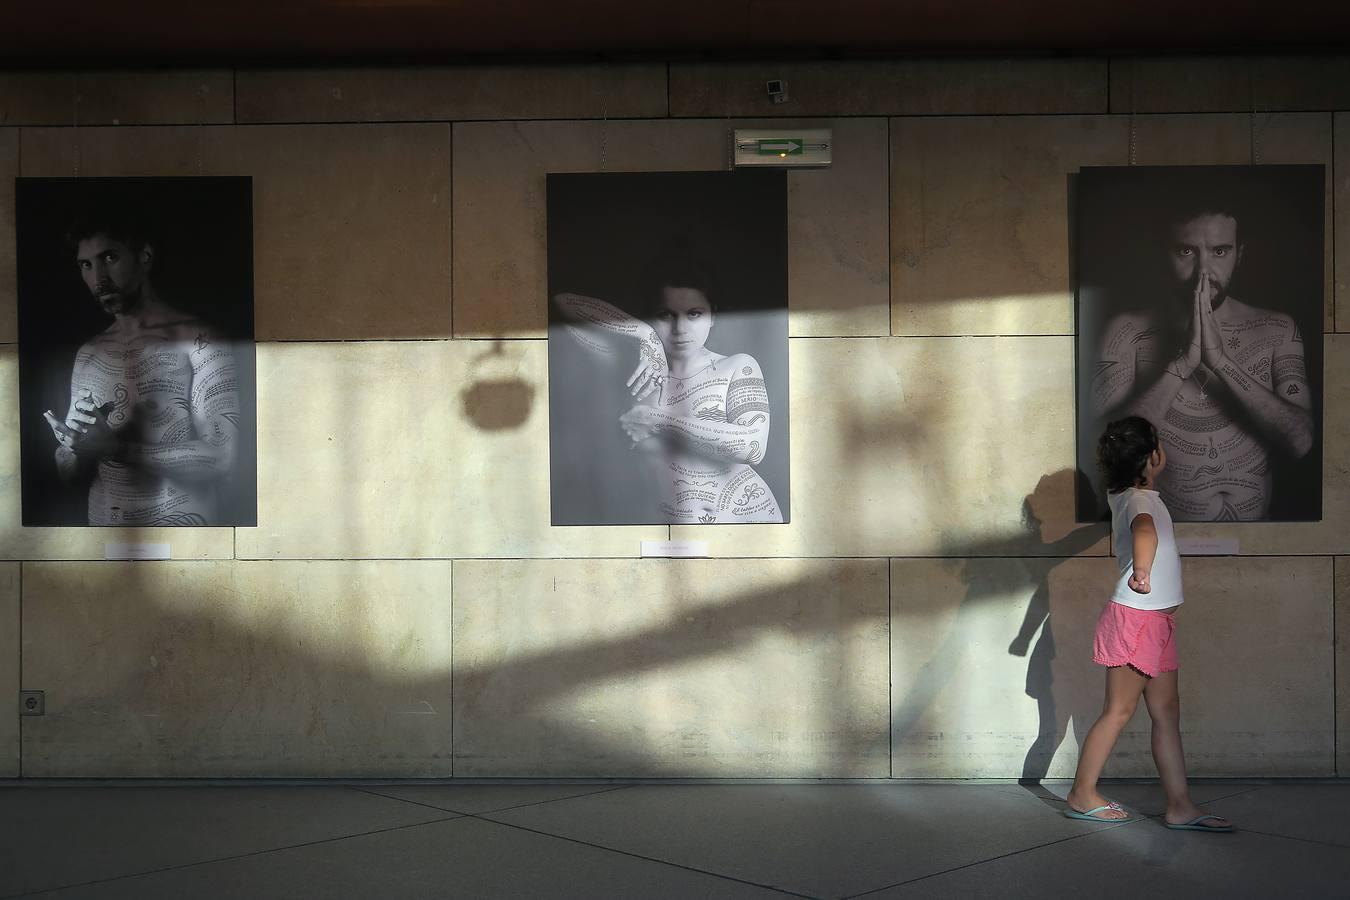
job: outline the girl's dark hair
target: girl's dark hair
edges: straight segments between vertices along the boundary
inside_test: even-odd
[[[1157,431],[1149,421],[1139,416],[1132,416],[1108,423],[1098,442],[1097,461],[1106,482],[1108,492],[1116,493],[1137,485],[1142,478],[1150,456],[1159,446]]]

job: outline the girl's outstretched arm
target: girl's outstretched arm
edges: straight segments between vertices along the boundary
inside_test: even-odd
[[[1147,593],[1151,592],[1150,576],[1158,545],[1157,531],[1151,515],[1143,512],[1133,518],[1131,525],[1133,544],[1133,572],[1128,582],[1129,587],[1137,593]]]

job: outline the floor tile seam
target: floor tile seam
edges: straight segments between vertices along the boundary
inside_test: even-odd
[[[1203,805],[1207,806],[1227,800],[1264,790],[1271,785],[1254,785],[1243,790],[1206,799]],[[1302,838],[1289,835],[1283,835],[1273,832],[1265,832],[1245,827],[1235,827],[1236,831],[1280,837],[1287,837],[1294,840],[1303,840],[1313,843],[1326,844],[1339,847],[1348,845]],[[1165,812],[1156,814],[1145,814],[1146,818],[1158,821],[1165,826]]]
[[[343,835],[295,844],[273,847],[247,852],[123,874],[76,883],[65,884],[17,894],[0,895],[0,900],[11,900],[43,894],[86,887],[218,863],[235,861],[268,854],[392,832],[469,818],[461,813],[442,818]]]
[[[1219,834],[1236,833],[1246,833],[1268,837],[1279,838],[1338,849],[1350,849],[1350,843],[1340,843],[1267,831],[1241,826],[1235,826],[1232,832],[1215,832]],[[1144,816],[1135,821],[1149,820],[1156,821],[1166,828],[1165,813]],[[1219,798],[1215,798],[1206,801],[1206,805],[1250,792],[1245,791]]]
[[[581,839],[509,822],[492,819],[486,813],[481,815],[471,815],[463,817],[515,829],[540,836],[559,840],[664,866],[668,866],[712,877],[808,900],[822,900],[813,895],[797,892],[785,888],[753,881],[685,864],[657,858]]]
[[[456,810],[438,806],[411,799],[383,794],[371,789],[348,785],[347,789],[368,795],[397,802],[445,813],[450,813],[455,817],[464,817],[472,814]]]
[[[614,792],[633,789],[637,785],[619,785],[602,790],[588,792],[564,797],[560,797],[512,806],[480,811],[475,814],[466,814],[473,816],[482,816],[562,802],[583,800]]]
[[[1125,820],[1122,824],[1102,827],[1093,826],[1095,830],[1082,833],[974,861],[940,871],[919,876],[843,897],[839,900],[854,900],[884,891],[930,879],[1026,853],[1068,842],[1088,838],[1101,833],[1119,828],[1126,828],[1142,819]]]
[[[1270,786],[1264,785],[1252,785],[1243,790],[1236,791],[1230,794],[1226,794],[1205,800],[1206,804],[1218,802],[1240,796],[1259,791]]]
[[[1340,843],[1303,837],[1275,832],[1259,830],[1247,827],[1235,827],[1234,833],[1242,833],[1287,840],[1316,845],[1339,850],[1350,849],[1350,842]]]
[[[347,788],[366,794],[444,812],[454,813],[459,816],[473,817],[571,800],[579,800],[598,795],[630,788],[634,785],[623,785],[562,797],[558,797],[510,806],[468,812],[411,799],[381,793],[368,787],[348,785]]]
[[[1225,794],[1205,799],[1201,805],[1206,806],[1251,793],[1261,790],[1264,786],[1251,786],[1243,790],[1236,791],[1230,794]],[[1161,821],[1165,818],[1165,811],[1158,813],[1139,813],[1139,817]]]
[[[392,787],[450,787],[547,786],[646,787],[685,786],[713,787],[734,786],[909,787],[913,786],[1014,788],[1023,786],[1019,779],[931,778],[905,778],[875,777],[841,778],[817,776],[762,778],[673,778],[659,777],[637,779],[601,778],[393,778],[386,779],[281,777],[277,778],[219,778],[211,777],[145,778],[137,777],[113,778],[32,776],[25,778],[0,776],[0,790],[186,790],[299,788]],[[1350,787],[1350,777],[1311,776],[1255,781],[1248,778],[1191,778],[1191,787],[1228,784],[1245,789],[1312,787]],[[1101,778],[1101,785],[1160,786],[1157,777]],[[1041,779],[1043,785],[1072,785],[1072,778]]]

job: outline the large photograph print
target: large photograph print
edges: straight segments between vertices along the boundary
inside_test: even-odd
[[[547,176],[551,499],[553,525],[785,523],[789,520],[789,470],[786,177],[782,171],[551,175]]]
[[[22,521],[25,526],[227,526],[256,524],[256,467],[251,178],[18,178],[16,185],[19,324]]]
[[[1080,522],[1106,517],[1105,491],[1095,463],[1096,442],[1106,421],[1140,415],[1156,426],[1167,461],[1155,484],[1176,521],[1315,521],[1321,518],[1325,170],[1322,165],[1084,168],[1076,181],[1077,417]]]

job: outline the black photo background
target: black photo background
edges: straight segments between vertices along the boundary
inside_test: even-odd
[[[1307,456],[1297,461],[1272,454],[1273,490],[1269,521],[1315,521],[1321,519],[1325,230],[1324,217],[1326,173],[1323,165],[1261,165],[1257,166],[1087,167],[1074,179],[1077,392],[1078,520],[1095,522],[1108,514],[1093,457],[1103,423],[1089,393],[1104,329],[1114,316],[1127,312],[1157,312],[1168,302],[1174,281],[1167,262],[1169,220],[1178,206],[1199,196],[1222,198],[1237,218],[1243,254],[1228,292],[1247,304],[1290,315],[1303,335],[1308,380],[1313,392],[1314,446]]]
[[[64,235],[77,215],[88,209],[131,209],[150,235],[155,250],[154,285],[166,302],[187,314],[199,316],[233,344],[239,376],[241,440],[236,470],[221,492],[221,525],[256,525],[256,391],[254,341],[252,187],[250,177],[163,177],[155,178],[17,178],[16,209],[20,375],[20,422],[23,525],[87,525],[87,484],[70,485],[60,482],[53,463],[54,440],[42,413],[49,409],[63,420],[70,402],[70,374],[79,346],[108,327],[112,319],[101,311],[82,279]]]
[[[687,254],[704,262],[712,278],[716,319],[707,347],[719,353],[745,352],[755,357],[764,373],[773,422],[765,459],[754,467],[769,484],[787,521],[790,516],[787,287],[787,198],[784,172],[760,172],[552,174],[547,177],[549,298],[562,291],[600,298],[639,318],[650,273],[643,270],[653,258],[672,253]],[[630,444],[616,420],[633,403],[623,383],[637,361],[636,350],[617,367],[625,369],[617,378],[600,372],[596,364],[565,331],[559,311],[550,303],[549,359],[552,520],[554,525],[649,524],[666,522],[653,515],[650,486],[633,463]]]

